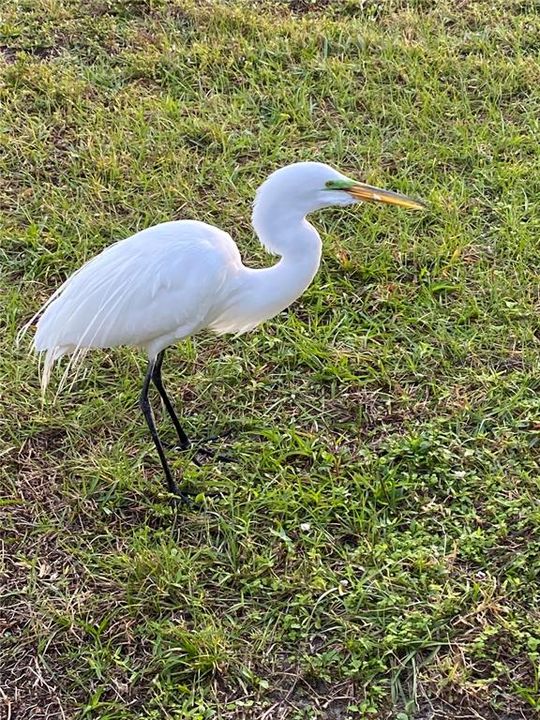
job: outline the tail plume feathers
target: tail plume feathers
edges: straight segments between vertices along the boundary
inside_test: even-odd
[[[41,376],[41,387],[42,395],[44,395],[50,380],[53,367],[57,360],[58,360],[70,350],[66,347],[58,346],[46,350]]]

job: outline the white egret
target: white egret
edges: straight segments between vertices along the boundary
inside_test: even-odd
[[[45,354],[42,376],[42,389],[47,386],[54,363],[65,355],[72,355],[60,386],[73,364],[78,363],[91,348],[105,348],[127,345],[143,348],[149,358],[140,398],[140,405],[161,461],[169,491],[184,499],[173,477],[156,426],[148,396],[151,383],[155,386],[174,425],[181,449],[188,449],[191,444],[179,421],[162,382],[161,371],[165,349],[172,344],[203,329],[209,329],[217,333],[245,333],[289,306],[310,284],[319,267],[321,256],[321,238],[306,218],[309,213],[330,206],[346,206],[360,201],[385,203],[416,209],[425,207],[422,203],[409,197],[352,180],[327,165],[316,162],[300,162],[273,172],[257,191],[252,217],[253,226],[262,246],[281,258],[274,266],[258,269],[244,266],[237,246],[228,233],[200,221],[186,220],[166,222],[141,231],[108,247],[69,277],[23,329],[23,333],[39,317],[33,344],[35,351]]]

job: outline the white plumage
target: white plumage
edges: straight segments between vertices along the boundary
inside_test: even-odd
[[[302,293],[312,280],[319,266],[322,240],[305,218],[309,212],[332,205],[348,205],[360,200],[384,202],[418,208],[421,204],[404,196],[352,181],[323,163],[297,163],[274,172],[258,190],[253,212],[253,224],[263,246],[282,257],[277,264],[269,268],[253,269],[244,265],[237,247],[229,234],[208,224],[191,220],[168,222],[146,229],[114,244],[89,261],[67,279],[23,330],[39,317],[33,345],[36,351],[45,353],[42,381],[43,391],[47,385],[54,363],[66,354],[72,356],[64,374],[60,388],[73,364],[81,360],[89,349],[129,345],[145,348],[149,365],[141,399],[141,405],[160,455],[170,489],[178,493],[165,459],[148,403],[148,385],[153,380],[164,401],[178,433],[182,448],[190,445],[161,383],[161,364],[165,347],[204,328],[220,333],[244,333],[284,309]]]
[[[242,267],[238,248],[227,233],[200,222],[185,220],[165,223],[146,229],[111,246],[89,261],[68,279],[60,289],[57,296],[45,309],[38,323],[34,341],[35,350],[46,353],[42,379],[44,388],[49,380],[51,366],[62,356],[89,349],[131,345],[145,348],[151,358],[166,346],[208,324],[215,313],[216,298],[220,298],[226,282],[232,283]]]

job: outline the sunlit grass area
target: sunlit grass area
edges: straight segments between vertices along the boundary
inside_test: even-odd
[[[0,394],[0,717],[8,719],[233,720],[535,718],[540,708],[539,305],[540,170],[539,7],[533,0],[271,2],[155,0],[4,0],[0,12],[1,389]],[[101,248],[152,223],[192,216],[231,232],[248,263],[271,264],[249,227],[251,203],[257,185],[276,167],[301,159],[325,161],[354,177],[425,199],[430,210],[419,214],[376,206],[326,211],[312,218],[325,240],[322,270],[300,301],[258,331],[240,338],[195,337],[169,353],[165,379],[191,434],[197,438],[233,429],[223,446],[237,462],[196,467],[183,456],[173,457],[174,470],[197,500],[193,508],[174,510],[167,499],[160,466],[136,403],[146,359],[132,348],[92,354],[74,387],[54,399],[55,382],[42,404],[35,358],[15,346],[16,332],[66,276]],[[175,435],[163,417],[163,433],[172,441]]]

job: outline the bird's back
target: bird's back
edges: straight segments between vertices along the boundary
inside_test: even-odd
[[[126,344],[145,347],[151,353],[204,326],[220,291],[241,266],[241,259],[236,245],[228,234],[210,225],[196,221],[183,220],[164,223],[141,231],[108,247],[73,274],[46,304],[37,325],[34,343],[36,351],[47,351],[44,376],[45,384],[53,362],[63,355],[90,348],[111,347]]]

